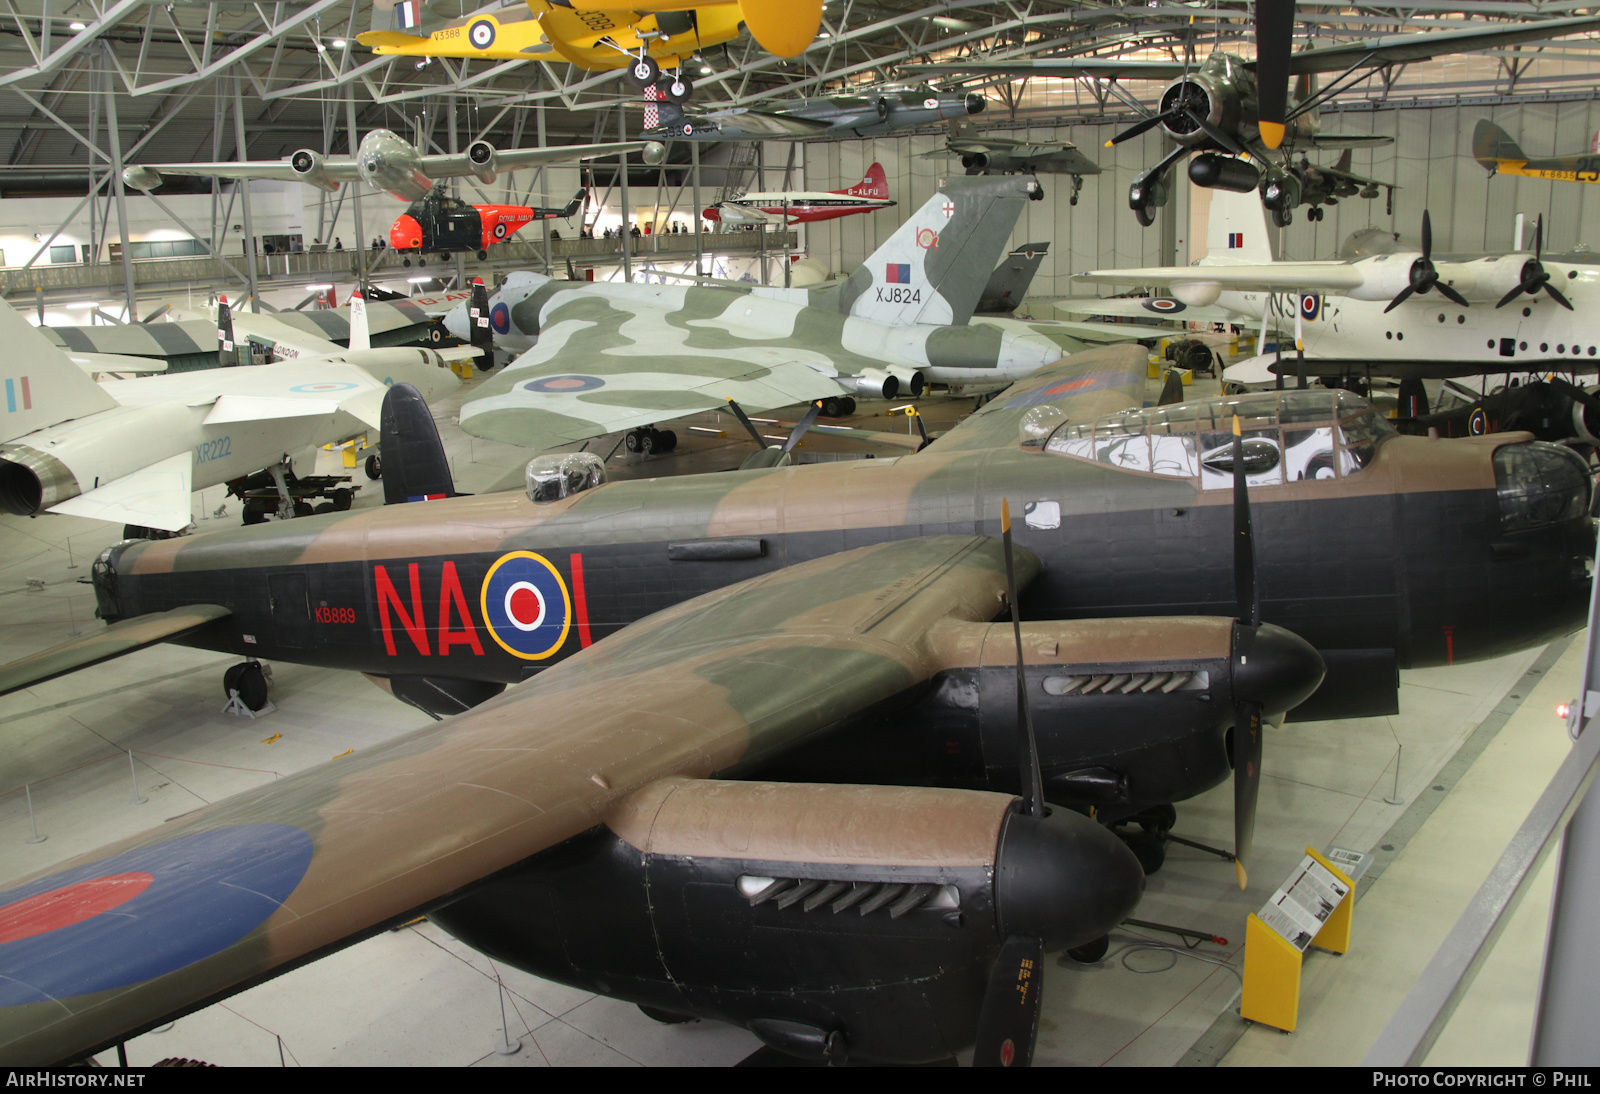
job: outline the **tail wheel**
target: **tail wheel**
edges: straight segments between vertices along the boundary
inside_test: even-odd
[[[689,99],[693,91],[693,83],[681,74],[674,77],[666,86],[666,97],[671,101],[680,103]]]

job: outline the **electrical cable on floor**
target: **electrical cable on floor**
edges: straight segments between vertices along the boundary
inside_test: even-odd
[[[1184,945],[1167,943],[1151,940],[1136,940],[1111,951],[1098,961],[1090,963],[1078,962],[1066,954],[1056,960],[1058,967],[1085,969],[1100,967],[1115,959],[1129,972],[1141,975],[1164,973],[1176,967],[1178,956],[1184,956],[1225,969],[1238,977],[1242,985],[1242,972],[1227,959],[1209,956]],[[1159,968],[1140,969],[1128,964],[1127,957],[1133,953],[1144,951],[1161,951],[1173,955],[1172,962]]]

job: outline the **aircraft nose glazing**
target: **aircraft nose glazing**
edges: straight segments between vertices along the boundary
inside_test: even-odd
[[[1265,713],[1276,714],[1292,709],[1312,696],[1322,683],[1327,670],[1323,658],[1308,642],[1286,629],[1270,624],[1252,627],[1236,623],[1233,633],[1232,687],[1234,703],[1259,703]]]
[[[1145,888],[1145,876],[1135,857],[1122,842],[1095,821],[1065,809],[1057,809],[1042,819],[1014,812],[1008,816],[996,860],[996,898],[1002,936],[1028,936],[1042,939],[1046,949],[1078,946],[1107,934],[1135,908]]]

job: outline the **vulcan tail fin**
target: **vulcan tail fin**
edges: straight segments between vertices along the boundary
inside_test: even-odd
[[[976,309],[978,314],[1009,314],[1015,310],[1024,298],[1038,269],[1048,251],[1049,243],[1027,243],[1009,253],[991,275]]]
[[[359,289],[352,293],[349,305],[350,311],[350,333],[348,345],[350,351],[371,349],[370,329],[366,306],[367,300]]]
[[[1514,139],[1503,129],[1487,119],[1480,119],[1475,126],[1473,138],[1473,154],[1476,161],[1492,174],[1497,171],[1501,163],[1512,162],[1519,164],[1527,162],[1528,158]]]
[[[840,310],[853,317],[891,324],[966,324],[974,312],[987,279],[998,262],[1027,199],[1043,192],[1033,176],[958,176],[947,180],[839,289]]]
[[[1220,188],[1212,188],[1207,237],[1209,259],[1228,262],[1267,263],[1274,260],[1266,211],[1255,191],[1240,194]]]
[[[9,351],[0,358],[0,441],[7,441],[68,420],[115,408],[119,404],[62,351],[8,304],[0,300],[0,335]]]
[[[440,437],[427,404],[418,390],[407,383],[396,383],[385,393],[380,414],[380,444],[385,504],[435,500],[457,496]]]
[[[880,163],[874,162],[868,169],[860,183],[846,189],[833,192],[843,195],[864,198],[888,200],[889,192],[884,170]]]
[[[248,341],[240,342],[236,340],[231,313],[231,309],[226,296],[219,296],[216,306],[217,312],[218,361],[219,367],[229,367],[253,363]]]

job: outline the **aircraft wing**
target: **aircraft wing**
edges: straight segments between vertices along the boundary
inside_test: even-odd
[[[5,695],[188,633],[231,614],[230,609],[218,605],[198,604],[125,620],[90,632],[71,641],[0,667],[0,695]]]
[[[972,76],[1034,76],[1068,78],[1084,76],[1110,80],[1125,79],[1171,80],[1183,75],[1187,67],[1181,62],[1133,61],[1110,58],[1047,58],[1025,60],[953,62],[897,66],[897,72],[907,76],[935,76],[955,74],[966,74]]]
[[[1035,406],[1052,405],[1064,410],[1075,422],[1142,405],[1148,353],[1134,344],[1104,347],[1073,355],[1043,367],[1003,390],[981,408],[933,441],[925,452],[943,453],[1017,446],[1022,417]]]
[[[1209,284],[1228,289],[1277,292],[1316,291],[1340,292],[1360,287],[1365,282],[1361,270],[1347,263],[1335,262],[1280,262],[1253,264],[1139,268],[1096,271],[1074,275],[1074,279],[1101,283],[1147,285]]]
[[[1388,35],[1339,45],[1315,48],[1290,54],[1289,75],[1341,72],[1352,66],[1378,66],[1424,60],[1448,54],[1475,52],[1528,42],[1533,42],[1600,29],[1600,17],[1582,16],[1558,19],[1478,24],[1457,29],[1432,32]]]
[[[494,157],[495,170],[504,171],[542,165],[572,163],[583,160],[629,153],[642,150],[650,143],[643,140],[605,143],[502,150],[496,150]],[[433,179],[474,175],[480,168],[463,152],[454,154],[429,154],[421,157],[422,171]]]
[[[1259,320],[1259,316],[1217,305],[1199,306],[1188,305],[1169,297],[1075,297],[1050,301],[1056,312],[1071,315],[1097,315],[1146,319],[1211,322],[1235,322],[1241,320]],[[1169,329],[1151,327],[1151,331],[1164,335]]]
[[[187,176],[238,179],[261,179],[298,182],[305,181],[305,175],[295,170],[288,159],[278,161],[226,161],[207,163],[141,164],[127,168],[126,181],[137,188],[144,189],[139,183],[141,171],[153,172],[160,176]],[[361,176],[354,160],[348,156],[326,158],[323,162],[321,176],[332,182],[351,182],[359,180]]]
[[[471,711],[209,806],[7,886],[0,903],[15,927],[0,944],[0,1060],[9,1065],[40,1065],[82,1056],[406,919],[494,874],[693,780],[731,773],[771,757],[929,679],[941,662],[926,651],[930,630],[949,621],[989,622],[1005,598],[1004,562],[998,541],[977,535],[899,540],[821,558],[712,592],[635,623]],[[1037,558],[1018,551],[1019,582],[1038,573]],[[216,608],[189,609],[197,623]]]
[[[165,372],[168,368],[167,360],[149,357],[96,353],[68,353],[68,358],[76,365],[90,375],[131,373],[142,374]]]
[[[68,499],[49,508],[49,512],[80,516],[116,523],[131,524],[176,532],[192,524],[192,452],[184,451]]]
[[[731,398],[748,410],[765,410],[838,395],[843,391],[822,353],[785,347],[744,344],[746,340],[707,333],[690,346],[688,336],[701,330],[666,321],[667,311],[632,302],[622,311],[605,298],[581,294],[551,311],[534,347],[484,382],[460,410],[461,427],[471,435],[541,450],[724,407]]]
[[[737,110],[709,112],[702,116],[707,121],[754,136],[787,137],[803,138],[817,135],[834,128],[834,124],[828,120],[741,108]]]
[[[1313,146],[1334,148],[1345,147],[1368,147],[1392,143],[1394,138],[1386,135],[1364,134],[1316,133],[1307,138],[1297,138],[1297,140],[1308,140]]]

